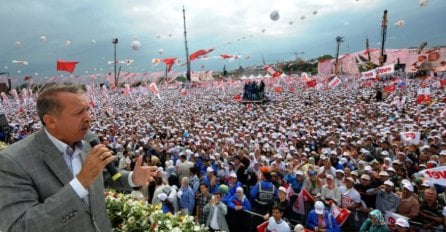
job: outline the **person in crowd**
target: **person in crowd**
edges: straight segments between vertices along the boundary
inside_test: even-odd
[[[343,208],[347,208],[351,213],[347,219],[347,221],[342,225],[342,229],[345,231],[354,231],[359,229],[359,225],[357,225],[357,221],[359,221],[358,214],[357,216],[357,211],[360,205],[361,201],[361,197],[358,191],[353,187],[354,185],[354,179],[351,177],[347,177],[345,180],[345,186],[344,188],[340,188],[342,198],[341,203],[341,207]]]
[[[50,228],[59,231],[112,231],[111,225],[107,212],[104,197],[104,184],[103,169],[116,158],[104,144],[94,144],[89,138],[85,139],[93,121],[90,112],[90,105],[84,91],[78,85],[54,85],[46,88],[40,93],[37,99],[37,114],[43,126],[41,129],[8,147],[0,152],[0,172],[1,176],[0,193],[0,231],[44,231]],[[132,172],[121,172],[122,176],[116,181],[107,182],[112,187],[126,189],[148,184],[157,174],[158,167],[154,166],[142,166],[142,157],[138,157],[135,167]]]
[[[281,186],[278,190],[278,198],[279,199],[275,200],[274,205],[278,205],[282,210],[282,218],[289,219],[291,218],[291,207],[290,202],[286,199],[287,190],[285,187]],[[264,219],[266,220],[270,217],[270,213],[266,213],[268,214],[264,215]],[[272,216],[272,211],[271,214]]]
[[[157,198],[159,200],[156,200],[162,204],[161,210],[166,214],[167,213],[175,214],[173,204],[166,198],[168,198],[166,193],[160,193]]]
[[[221,195],[218,191],[211,199],[209,203],[204,206],[203,211],[204,213],[208,214],[206,225],[210,230],[211,232],[216,231],[229,231],[228,225],[226,221],[225,216],[227,213],[227,206],[223,203],[221,201]]]
[[[274,199],[276,199],[278,194],[278,190],[277,189],[272,182],[272,178],[268,168],[266,166],[262,171],[261,179],[252,189],[250,193],[254,208],[256,211],[262,214],[266,214],[271,208],[274,202]]]
[[[309,212],[306,222],[306,228],[317,232],[317,231],[336,232],[340,231],[339,225],[338,224],[334,217],[329,211],[325,209],[325,204],[321,201],[316,201],[314,205],[314,209]]]
[[[330,205],[333,203],[337,204],[335,205],[340,205],[341,203],[341,192],[337,186],[336,187],[335,181],[333,175],[329,174],[326,177],[326,184],[322,186],[321,191],[320,198],[326,205]]]
[[[184,176],[181,182],[181,187],[178,192],[179,204],[180,209],[184,214],[191,215],[195,206],[195,197],[192,189],[189,185],[189,178]]]
[[[408,183],[403,185],[401,196],[400,203],[397,210],[397,213],[409,218],[412,219],[418,216],[419,215],[420,205],[419,201],[416,198],[414,194],[414,189],[412,185],[413,184]]]
[[[270,217],[268,221],[268,225],[266,231],[271,232],[290,232],[291,230],[290,226],[289,225],[286,221],[283,220],[283,209],[278,205],[274,205],[272,208],[272,217]]]
[[[378,191],[376,197],[376,209],[381,210],[382,213],[386,213],[384,212],[387,211],[396,212],[398,208],[400,201],[400,200],[399,196],[394,193],[393,190],[394,186],[393,182],[387,180],[381,188],[383,189],[379,190]]]
[[[408,221],[406,219],[402,218],[398,218],[395,223],[396,228],[396,232],[409,232],[410,230],[410,225]]]
[[[206,221],[208,217],[208,215],[204,213],[204,208],[210,201],[212,197],[212,196],[209,192],[207,186],[203,183],[201,183],[200,186],[200,191],[197,195],[196,193],[196,198],[195,203],[196,201],[196,207],[195,220],[200,224],[206,224]]]
[[[443,228],[444,218],[442,214],[444,205],[444,202],[439,201],[435,187],[431,187],[424,190],[424,199],[420,203],[420,208],[419,217],[415,220],[421,222],[424,229],[431,230],[438,230]]]
[[[389,230],[386,224],[383,216],[380,210],[376,209],[371,211],[370,210],[369,216],[363,223],[360,229],[360,232],[388,232]]]

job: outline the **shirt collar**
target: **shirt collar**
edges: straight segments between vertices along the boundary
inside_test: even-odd
[[[67,147],[71,147],[70,146],[58,139],[49,133],[45,127],[44,130],[50,140],[56,147],[60,152],[65,153],[67,149]],[[75,149],[81,149],[83,145],[82,141],[79,141],[75,143]]]

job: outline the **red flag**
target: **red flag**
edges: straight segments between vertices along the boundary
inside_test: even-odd
[[[212,48],[210,49],[206,49],[208,50],[201,49],[195,52],[190,55],[190,61],[192,61],[200,57],[201,56],[208,54],[208,53],[213,51],[214,49]]]
[[[274,91],[277,93],[281,93],[282,91],[282,87],[278,86],[274,88]]]
[[[314,79],[306,82],[306,85],[309,89],[311,87],[315,87],[317,84],[316,80]]]
[[[305,215],[304,194],[304,189],[302,189],[300,194],[299,194],[297,199],[295,201],[292,207],[292,210],[296,213],[300,214],[301,215]]]
[[[236,95],[232,98],[236,101],[241,101],[241,99],[242,99],[240,94]]]
[[[161,61],[167,65],[167,70],[169,73],[171,69],[177,58],[165,58],[167,59],[164,59]]]
[[[345,208],[341,208],[337,206],[334,204],[332,204],[331,207],[331,213],[335,218],[340,228],[346,220],[347,220],[349,215],[352,212]]]
[[[446,79],[442,79],[444,80],[440,80],[441,89],[442,88],[446,86]]]
[[[418,96],[417,97],[417,104],[421,104],[425,102],[429,103],[431,100],[431,99],[430,95],[420,95]]]
[[[304,201],[310,201],[314,202],[315,201],[315,197],[304,188],[302,189],[300,194],[302,194],[304,199]]]
[[[219,55],[224,59],[234,58],[233,57],[235,56],[233,55],[223,54]]]
[[[57,71],[67,71],[65,72],[73,73],[76,65],[77,64],[80,62],[73,61],[69,61],[57,60]]]
[[[266,232],[267,230],[267,228],[269,223],[270,222],[266,221],[257,226],[257,232]]]
[[[24,81],[27,81],[32,79],[32,76],[25,76],[24,79]]]
[[[385,86],[384,88],[384,92],[391,92],[395,91],[396,87],[395,85],[388,85],[390,86]]]

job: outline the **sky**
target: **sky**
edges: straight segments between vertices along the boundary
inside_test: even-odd
[[[446,45],[446,0],[420,0],[427,3],[421,6],[419,0],[215,0],[206,1],[202,0],[109,0],[105,1],[77,0],[18,0],[10,1],[2,0],[0,11],[0,72],[9,72],[11,77],[35,76],[37,78],[59,75],[70,75],[69,73],[56,71],[56,60],[79,61],[73,75],[88,75],[98,73],[108,73],[113,71],[113,65],[107,62],[114,60],[114,49],[111,38],[119,38],[116,47],[117,60],[131,59],[135,61],[130,65],[121,65],[122,71],[129,72],[155,72],[164,70],[164,64],[152,65],[152,59],[175,57],[184,63],[186,59],[184,36],[183,5],[186,13],[186,25],[189,54],[201,49],[216,49],[209,54],[209,59],[194,60],[191,65],[192,71],[222,71],[224,66],[229,70],[252,65],[262,65],[264,61],[270,63],[293,60],[297,58],[306,59],[316,58],[325,54],[336,56],[336,36],[344,36],[344,42],[340,44],[340,54],[359,51],[365,49],[365,38],[369,38],[370,48],[380,48],[381,38],[381,23],[384,10],[388,9],[388,20],[386,48],[398,48],[417,47],[426,40],[429,47]],[[222,54],[240,55],[240,59],[232,61],[216,58]],[[185,72],[186,66],[174,65],[172,70]],[[278,20],[272,20],[270,16],[273,11],[280,13]],[[406,23],[400,27],[393,25],[401,19]],[[132,50],[133,41],[138,41],[141,46]],[[13,62],[13,60],[27,61],[28,65]]]

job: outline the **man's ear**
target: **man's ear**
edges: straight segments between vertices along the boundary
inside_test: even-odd
[[[43,117],[43,121],[46,127],[50,128],[54,128],[56,126],[56,122],[54,116],[49,114],[45,114]]]

